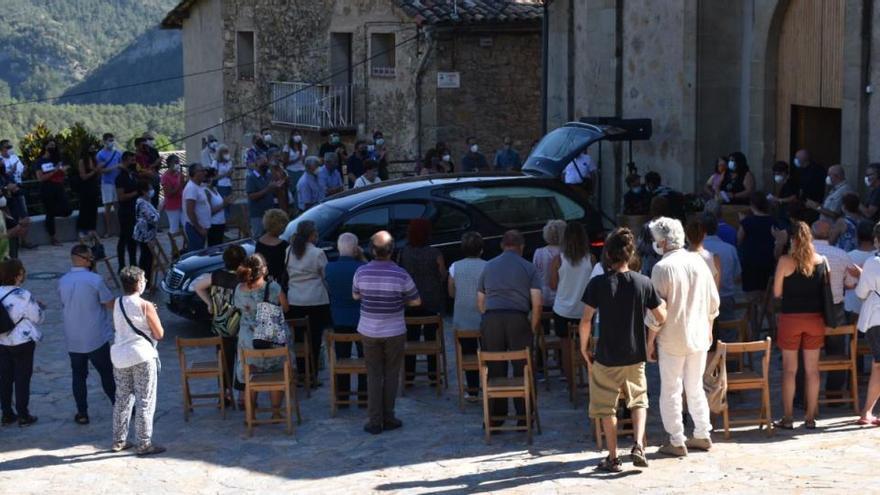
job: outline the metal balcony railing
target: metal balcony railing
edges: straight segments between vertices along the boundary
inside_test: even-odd
[[[352,85],[317,85],[301,82],[270,82],[273,103],[272,110],[272,123],[316,130],[350,128],[354,126],[353,122]]]

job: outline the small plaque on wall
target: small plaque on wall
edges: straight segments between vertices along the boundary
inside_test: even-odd
[[[453,89],[460,88],[460,76],[459,72],[437,72],[437,87],[440,88]]]

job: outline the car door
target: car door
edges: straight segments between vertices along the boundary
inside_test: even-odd
[[[335,242],[341,234],[348,232],[357,236],[359,244],[365,253],[369,253],[370,236],[381,230],[387,230],[391,222],[391,215],[389,206],[377,206],[353,213],[342,221],[331,236],[317,246],[326,252],[329,259],[333,260],[339,257]]]

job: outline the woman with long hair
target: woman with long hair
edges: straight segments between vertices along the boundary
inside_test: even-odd
[[[742,152],[737,151],[729,154],[727,166],[728,171],[721,183],[719,195],[725,203],[738,204],[747,204],[751,195],[755,189],[755,179],[749,168],[747,159]]]
[[[97,213],[100,197],[100,171],[98,170],[95,156],[98,151],[96,145],[91,145],[83,151],[79,159],[77,172],[79,179],[78,191],[79,199],[79,211],[76,223],[77,232],[80,238],[85,238],[89,236],[97,236],[96,228],[97,222]]]
[[[36,177],[40,184],[40,191],[41,199],[45,212],[45,227],[50,239],[51,244],[56,246],[62,244],[56,239],[55,216],[65,217],[70,215],[68,199],[64,187],[67,166],[62,161],[61,155],[55,140],[49,140],[42,149],[39,159],[34,164]]]
[[[780,428],[793,429],[792,413],[799,353],[802,349],[806,383],[805,392],[806,410],[804,427],[814,430],[819,388],[818,362],[820,350],[824,343],[825,326],[823,317],[824,283],[828,273],[827,260],[815,252],[809,227],[800,220],[793,225],[790,252],[779,259],[774,279],[774,297],[781,300],[781,309],[778,318],[777,344],[782,351],[783,359],[783,418],[773,424]]]
[[[553,306],[555,332],[562,342],[562,363],[563,371],[567,376],[571,371],[571,357],[569,342],[570,336],[568,331],[571,324],[578,325],[584,310],[583,298],[592,270],[589,247],[589,240],[583,225],[577,222],[569,222],[564,230],[562,248],[560,254],[553,258],[549,284],[556,294]]]
[[[704,186],[703,193],[704,197],[708,199],[713,199],[719,196],[721,189],[721,185],[728,174],[728,159],[722,156],[717,158],[713,173],[707,180]]]
[[[288,289],[287,278],[287,269],[285,263],[289,249],[289,243],[280,237],[289,222],[288,214],[281,209],[273,208],[265,212],[262,219],[264,233],[256,241],[255,252],[263,255],[267,263],[269,277],[280,284],[285,293]]]
[[[324,270],[328,262],[324,251],[314,246],[318,238],[318,232],[314,222],[303,220],[297,225],[297,229],[292,239],[286,266],[288,278],[288,300],[290,304],[290,318],[308,318],[311,341],[312,363],[319,363],[321,342],[324,329],[331,323],[330,316],[329,296],[326,287]],[[304,363],[302,359],[297,358],[297,369],[303,370]],[[317,376],[312,376],[312,384],[318,385]]]

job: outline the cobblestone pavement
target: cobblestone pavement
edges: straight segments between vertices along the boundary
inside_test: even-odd
[[[505,433],[486,446],[482,439],[480,406],[471,404],[459,412],[454,379],[454,355],[450,354],[451,387],[439,398],[426,385],[418,385],[398,401],[398,414],[405,428],[373,437],[361,431],[366,411],[355,408],[330,417],[326,372],[322,372],[325,384],[307,399],[300,393],[304,421],[293,436],[285,435],[281,426],[257,426],[253,437],[247,438],[241,412],[229,412],[225,421],[211,408],[199,408],[188,423],[183,421],[178,364],[173,337],[202,335],[200,327],[161,310],[167,336],[159,346],[163,362],[154,440],[168,447],[166,455],[143,459],[109,452],[111,407],[101,391],[94,371],[89,377],[91,425],[79,426],[72,421],[75,410],[70,388],[69,362],[64,347],[55,276],[67,270],[68,245],[24,251],[24,260],[30,274],[26,286],[50,306],[43,328],[45,340],[37,346],[31,409],[41,420],[30,428],[7,427],[0,429],[0,493],[236,493],[465,493],[499,491],[515,493],[583,493],[585,489],[597,489],[605,493],[715,491],[748,493],[775,492],[844,491],[847,487],[876,492],[880,484],[876,463],[880,430],[853,427],[851,410],[827,408],[816,432],[799,429],[769,437],[751,427],[738,430],[728,442],[717,432],[712,453],[693,453],[685,459],[658,458],[654,453],[663,436],[656,400],[657,366],[649,366],[652,397],[649,430],[651,467],[640,472],[627,464],[627,471],[617,475],[597,474],[593,468],[600,458],[591,437],[583,399],[573,408],[561,383],[553,378],[549,392],[541,385],[539,399],[543,433],[528,447],[524,435]],[[773,385],[775,411],[780,411],[778,377]],[[778,355],[772,361],[778,376]],[[629,442],[623,439],[621,449],[629,449]],[[108,253],[116,243],[107,240]]]

